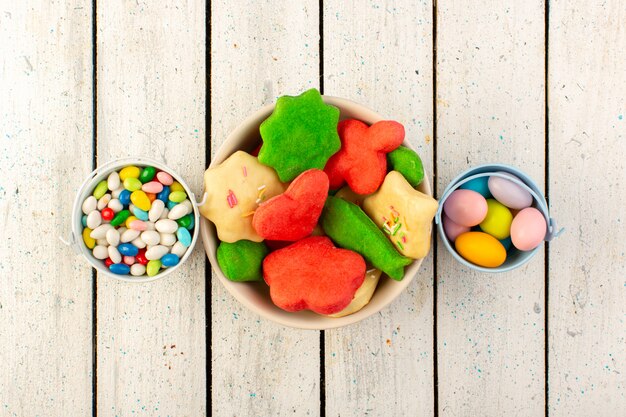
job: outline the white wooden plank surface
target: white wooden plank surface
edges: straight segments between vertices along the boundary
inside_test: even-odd
[[[58,240],[58,236],[69,237],[71,209],[76,190],[90,171],[92,163],[91,2],[79,1],[56,2],[0,2],[0,182],[0,365],[0,416],[70,415],[87,415],[91,413],[92,327],[91,313],[92,285],[91,268]]]
[[[97,19],[97,46],[98,164],[129,155],[146,155],[161,160],[184,178],[197,195],[201,194],[205,157],[205,16],[206,4],[202,1],[98,2]],[[105,277],[98,277],[97,287],[98,347],[98,415],[202,415],[206,413],[205,255],[200,244],[180,271],[154,283],[134,285],[114,281]]]
[[[212,2],[211,52],[212,60],[211,108],[212,118],[211,134],[213,154],[228,135],[247,115],[284,94],[298,94],[305,89],[318,86],[318,1],[295,2],[249,1],[232,2],[221,0]],[[319,388],[319,332],[283,328],[252,313],[232,297],[215,278],[212,284],[212,390],[213,412],[216,416],[248,415],[253,416],[318,415],[320,409]]]
[[[507,163],[520,167],[542,186],[544,178],[544,5],[542,1],[515,2],[495,1],[478,1],[469,6],[463,1],[444,0],[437,2],[437,146],[438,188],[439,194],[454,177],[468,167],[491,162]],[[516,271],[502,274],[476,273],[454,261],[439,239],[438,252],[438,344],[439,416],[475,415],[486,416],[518,415],[535,416],[544,415],[544,258],[542,250],[527,265]]]
[[[591,415],[598,416],[623,416],[626,410],[626,260],[624,195],[626,191],[626,166],[623,159],[626,153],[626,86],[623,81],[626,70],[626,3],[619,1],[609,1],[587,6],[559,0],[550,2],[549,71],[549,104],[550,192],[553,215],[567,231],[551,244],[549,278],[549,411],[551,416]]]
[[[366,105],[386,116],[404,123],[408,139],[418,149],[430,180],[432,181],[433,120],[432,23],[432,6],[430,1],[382,2],[337,1],[324,1],[324,85],[326,94],[348,98]],[[360,323],[345,328],[325,331],[326,386],[326,413],[333,416],[392,415],[434,415],[433,308],[433,265],[431,253],[424,262],[417,276],[404,293],[382,312]]]

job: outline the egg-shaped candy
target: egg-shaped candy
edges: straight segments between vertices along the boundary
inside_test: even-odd
[[[470,227],[463,226],[458,224],[453,221],[444,213],[442,219],[444,231],[446,236],[450,242],[454,242],[457,238],[457,237],[463,233],[470,231]]]
[[[534,249],[544,240],[547,230],[547,224],[544,216],[540,211],[533,207],[529,207],[522,210],[515,216],[511,225],[511,239],[514,246],[518,249],[524,251],[528,251]]]
[[[507,238],[510,234],[510,228],[513,217],[509,209],[501,203],[493,199],[487,199],[488,211],[486,216],[479,226],[481,230],[495,237],[496,239],[501,240]]]
[[[444,212],[450,219],[461,226],[470,227],[477,225],[485,218],[488,208],[486,200],[483,196],[476,192],[471,190],[457,189],[449,195],[444,204]]]
[[[522,209],[531,206],[533,199],[532,195],[525,189],[510,180],[497,176],[490,176],[488,182],[489,189],[494,198],[509,208],[514,209]],[[519,180],[518,178],[510,174],[503,172],[497,172],[510,178]]]
[[[465,259],[479,266],[490,268],[494,268],[503,264],[506,259],[506,251],[503,245],[495,238],[487,233],[479,232],[467,232],[458,236],[455,242],[455,247],[458,253]]]
[[[458,188],[462,189],[466,189],[471,190],[477,192],[487,199],[492,197],[488,187],[488,183],[489,177],[485,176],[481,177],[475,178],[463,184]]]

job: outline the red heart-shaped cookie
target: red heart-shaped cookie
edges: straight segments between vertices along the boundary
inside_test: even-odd
[[[308,309],[320,314],[332,314],[343,310],[352,300],[357,289],[362,285],[366,270],[365,260],[358,253],[345,249],[336,248],[328,237],[313,236],[301,240],[285,248],[272,253],[266,257],[263,263],[264,279],[270,287],[270,296],[275,305],[284,310],[293,312]]]
[[[265,239],[289,241],[296,241],[311,234],[317,222],[322,210],[328,193],[329,183],[327,175],[322,170],[312,169],[299,174],[284,193],[276,196],[259,205],[254,215],[252,224],[257,233]]]

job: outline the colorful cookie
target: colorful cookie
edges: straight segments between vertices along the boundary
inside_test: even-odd
[[[421,159],[417,153],[411,149],[401,146],[387,154],[387,163],[389,171],[396,171],[402,174],[412,187],[417,187],[422,181],[424,177],[424,171]]]
[[[430,240],[431,224],[438,207],[437,201],[431,197],[414,189],[398,171],[392,171],[387,174],[382,185],[378,191],[365,199],[363,203],[363,209],[385,233],[387,237],[403,255],[416,259],[423,258],[428,253],[430,246]]]
[[[310,235],[316,225],[328,193],[328,177],[322,170],[312,169],[302,173],[294,180],[283,194],[274,197],[260,204],[253,217],[253,227],[260,236],[266,239],[289,241],[295,241]]]
[[[345,181],[353,191],[359,194],[369,194],[377,190],[384,178],[387,170],[386,154],[394,150],[403,142],[405,133],[402,125],[394,121],[381,121],[369,126],[359,120],[349,119],[340,122],[337,128],[341,139],[342,147],[328,162],[324,169],[329,177],[331,189],[339,188]]]
[[[354,313],[360,310],[368,304],[377,286],[381,275],[381,271],[377,269],[371,269],[366,271],[365,278],[362,284],[356,292],[353,299],[348,306],[339,312],[334,314],[330,314],[329,316],[335,318],[343,317]]]
[[[263,263],[264,277],[265,281],[270,287],[270,296],[275,305],[282,309],[293,312],[308,309],[320,314],[333,314],[339,312],[350,304],[358,288],[362,285],[365,274],[365,262],[360,255],[352,251],[335,247],[329,238],[316,236],[303,239],[283,249],[274,252],[267,256]]]
[[[303,172],[312,168],[323,169],[329,158],[339,150],[341,143],[337,131],[337,125],[339,117],[339,111],[336,107],[324,104],[320,94],[317,90],[311,89],[298,96],[283,96],[278,99],[274,111],[260,126],[260,131],[263,143],[258,156],[260,162],[274,168],[282,182],[290,181]]]
[[[262,262],[269,252],[269,250],[263,242],[253,242],[246,240],[241,240],[233,243],[221,242],[217,250],[217,260],[221,270],[227,278],[233,281],[259,281],[263,278],[262,269]]]
[[[218,238],[222,241],[231,243],[240,240],[247,240],[259,242],[264,239],[257,234],[252,225],[252,216],[260,203],[283,192],[286,188],[279,180],[274,170],[258,162],[256,158],[242,151],[237,151],[218,166],[207,169],[204,176],[206,199],[205,204],[200,207],[201,214],[213,222],[216,226]]]
[[[376,225],[358,206],[340,198],[329,196],[326,201],[325,207],[321,217],[321,224],[325,232],[335,243],[341,247],[352,250],[360,254],[376,268],[380,269],[395,280],[402,280],[404,275],[404,267],[413,261],[401,255],[397,251]]]

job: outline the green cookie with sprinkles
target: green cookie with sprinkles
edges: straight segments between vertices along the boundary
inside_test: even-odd
[[[291,181],[301,173],[310,169],[323,169],[328,159],[340,149],[341,143],[337,131],[337,126],[339,118],[339,109],[335,107],[324,103],[318,90],[311,89],[298,96],[283,96],[278,99],[274,111],[260,126],[260,132],[263,142],[258,157],[259,162],[275,169],[282,182]]]

